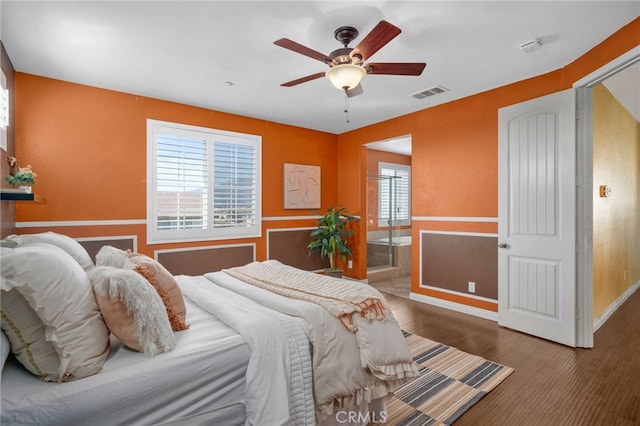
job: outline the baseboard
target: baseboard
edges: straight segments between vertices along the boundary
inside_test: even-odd
[[[613,303],[599,316],[594,320],[593,329],[594,333],[611,317],[616,310],[624,304],[624,302],[640,288],[640,280],[639,280],[629,288]]]
[[[420,302],[466,314],[498,322],[498,313],[462,304],[411,292],[409,296],[411,300]],[[594,320],[593,331],[597,331],[624,302],[640,288],[640,281],[638,281],[628,289],[612,304],[599,317]]]
[[[497,322],[498,320],[498,313],[475,307],[449,301],[411,292],[409,296],[411,300],[413,300],[462,313],[478,317]]]

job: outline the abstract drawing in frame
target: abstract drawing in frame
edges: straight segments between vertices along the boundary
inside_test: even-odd
[[[320,166],[304,165],[284,163],[284,173],[283,177],[284,183],[284,209],[291,209],[320,208],[321,204],[321,170]]]

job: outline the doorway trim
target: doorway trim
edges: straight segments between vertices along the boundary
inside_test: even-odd
[[[637,46],[574,83],[573,86],[576,90],[576,114],[577,122],[576,135],[577,139],[576,154],[577,191],[576,196],[576,230],[577,238],[576,245],[577,317],[577,327],[576,342],[578,347],[593,347],[594,335],[593,306],[593,154],[592,97],[593,87],[607,78],[640,60],[640,46]]]

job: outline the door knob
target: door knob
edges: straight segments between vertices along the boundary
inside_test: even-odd
[[[503,242],[504,243],[498,243],[498,248],[508,248],[508,244]]]

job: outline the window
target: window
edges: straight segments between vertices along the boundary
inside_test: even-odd
[[[10,118],[9,117],[9,92],[6,86],[6,77],[4,73],[0,69],[0,148],[6,151],[7,149],[7,129],[9,125]]]
[[[147,213],[147,234],[149,243],[256,237],[261,235],[261,187],[260,182],[261,138],[256,136],[152,120],[147,121],[148,182]]]
[[[379,227],[396,226],[411,225],[410,213],[411,187],[410,179],[411,173],[411,166],[396,164],[379,162],[379,174],[383,176],[390,176],[379,181]]]

